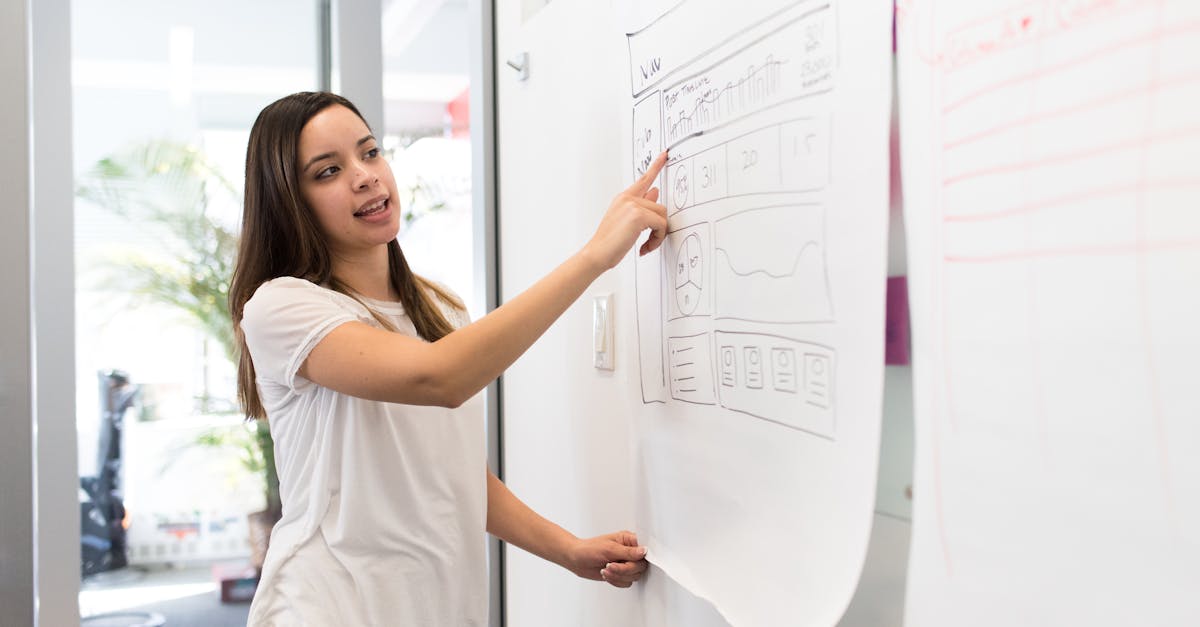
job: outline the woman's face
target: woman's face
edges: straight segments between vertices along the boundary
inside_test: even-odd
[[[298,171],[302,196],[314,213],[333,254],[340,257],[357,257],[396,238],[399,228],[400,207],[393,174],[365,123],[349,109],[340,105],[335,105],[322,110],[305,125],[300,135]]]

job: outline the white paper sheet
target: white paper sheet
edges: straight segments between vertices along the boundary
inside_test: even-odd
[[[1200,625],[1200,367],[1200,132],[1200,4],[1189,0],[1041,0],[1017,2],[905,0],[899,6],[902,154],[914,337],[916,428],[914,531],[908,583],[907,624],[924,627],[974,625]]]
[[[638,259],[628,287],[636,287],[640,376],[630,376],[643,403],[638,423],[640,530],[650,549],[650,559],[695,594],[709,600],[734,625],[834,625],[854,592],[866,549],[872,517],[880,422],[888,196],[888,125],[890,110],[890,2],[687,0],[683,2],[614,3],[628,26],[630,81],[621,97],[629,119],[630,176],[640,174],[664,147],[672,152],[660,182],[671,231],[660,253]]]

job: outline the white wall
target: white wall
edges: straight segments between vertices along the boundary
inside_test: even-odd
[[[622,127],[612,97],[627,78],[621,74],[626,53],[606,3],[581,0],[556,0],[523,24],[521,0],[505,0],[496,6],[500,256],[502,299],[509,300],[584,244],[613,194],[626,184],[620,151]],[[627,263],[602,277],[503,378],[505,478],[511,488],[533,508],[583,537],[631,526],[634,500],[631,410],[636,400],[627,398],[619,378],[636,373],[636,356],[619,349],[633,345],[632,294],[616,293],[616,372],[606,373],[592,369],[590,294],[619,291],[621,273],[632,271]],[[506,623],[514,627],[627,625],[721,627],[726,624],[711,606],[691,595],[655,568],[637,589],[625,592],[576,578],[564,571],[510,547],[506,570]],[[876,525],[861,587],[842,625],[883,627],[900,624],[909,533],[908,504],[902,493],[911,476],[911,387],[909,367],[891,367],[886,374],[884,441]],[[521,51],[529,52],[530,79],[522,84],[503,62]],[[902,252],[892,266],[892,274],[902,274]]]
[[[573,0],[556,0],[522,27],[520,0],[496,3],[500,261],[502,301],[513,297],[581,247],[622,183],[621,126],[611,97],[622,83],[620,38],[608,17],[608,3]],[[505,481],[534,509],[582,537],[631,528],[634,522],[630,418],[622,384],[612,376],[592,369],[590,301],[577,302],[503,378]],[[506,624],[513,626],[642,625],[638,593],[580,579],[564,570],[509,547],[506,566]],[[522,49],[530,53],[530,80],[521,84],[503,62]],[[588,294],[618,290],[619,275],[612,271],[594,283]],[[616,352],[617,375],[635,366],[630,355]],[[629,326],[617,322],[618,346],[629,346]],[[618,293],[615,302],[618,311],[632,304]]]

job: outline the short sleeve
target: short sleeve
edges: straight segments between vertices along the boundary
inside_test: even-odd
[[[241,325],[258,380],[274,382],[297,393],[310,384],[296,373],[311,351],[328,333],[341,324],[360,319],[333,297],[334,292],[305,280],[291,277],[284,277],[269,281],[260,286],[244,307]]]

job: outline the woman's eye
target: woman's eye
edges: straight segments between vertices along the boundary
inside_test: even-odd
[[[373,158],[378,156],[380,152],[380,148],[373,148],[368,150],[366,154],[366,158]]]
[[[317,179],[323,179],[333,175],[337,172],[337,166],[330,166],[318,172],[316,176]]]

